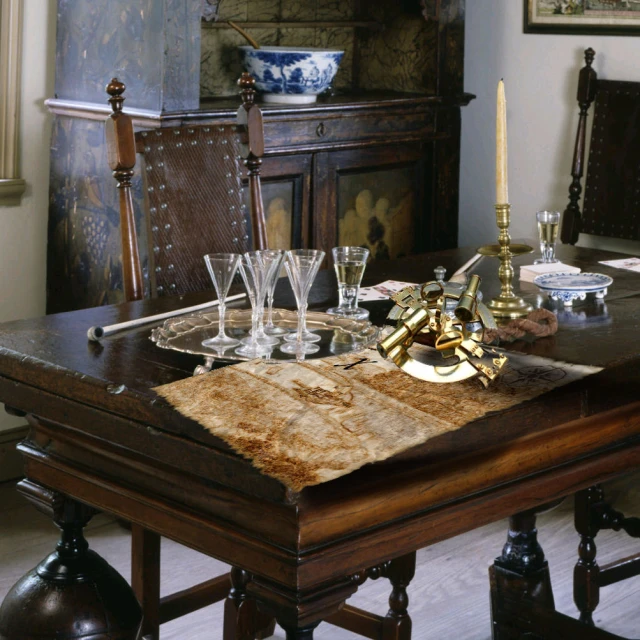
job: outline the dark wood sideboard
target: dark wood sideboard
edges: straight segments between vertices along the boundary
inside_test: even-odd
[[[122,301],[122,284],[117,193],[106,162],[102,124],[108,113],[104,85],[116,74],[127,86],[125,107],[134,117],[139,139],[145,131],[233,122],[240,101],[232,83],[240,71],[236,47],[245,41],[225,23],[232,18],[265,44],[341,48],[346,52],[330,95],[321,95],[316,104],[304,106],[264,105],[266,150],[262,171],[270,244],[280,247],[312,246],[326,250],[338,244],[367,244],[375,258],[383,259],[457,246],[461,108],[474,97],[463,90],[465,0],[347,0],[340,2],[271,3],[266,0],[225,0],[219,4],[217,22],[203,22],[201,3],[191,0],[185,3],[113,0],[98,16],[89,0],[66,0],[58,6],[56,97],[46,102],[54,114],[48,256],[48,310],[52,312]],[[148,274],[154,267],[146,243],[144,167],[137,166],[134,187],[143,264]],[[200,182],[204,190],[208,179],[204,167]]]

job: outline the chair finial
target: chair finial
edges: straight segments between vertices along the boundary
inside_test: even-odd
[[[252,75],[247,72],[243,72],[237,83],[240,88],[240,92],[245,109],[247,109],[254,104],[256,91],[255,90],[255,80]]]
[[[123,103],[125,99],[122,95],[126,88],[125,84],[121,82],[116,78],[113,78],[106,86],[105,91],[111,96],[108,100],[114,113],[118,113],[122,111]]]
[[[584,54],[586,66],[591,67],[595,57],[595,50],[594,50],[590,47],[585,50]]]

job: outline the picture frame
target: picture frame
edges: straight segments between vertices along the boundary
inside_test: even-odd
[[[640,0],[524,0],[524,32],[543,34],[579,34],[624,35],[631,36],[640,34]]]

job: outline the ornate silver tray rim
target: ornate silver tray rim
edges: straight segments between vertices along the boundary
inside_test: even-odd
[[[235,353],[233,347],[222,352],[202,345],[201,341],[218,333],[218,310],[169,318],[160,326],[152,330],[150,338],[158,347],[206,357],[204,362],[210,366],[214,361],[235,362],[243,362],[251,359]],[[306,360],[360,350],[375,344],[381,330],[366,320],[356,320],[341,318],[322,312],[307,312],[307,330],[320,333],[322,347],[318,353],[305,356]],[[248,334],[251,324],[251,309],[228,310],[225,317],[225,329],[237,337]],[[295,331],[297,324],[297,312],[283,309],[273,309],[273,320],[275,325]],[[270,355],[263,358],[268,361],[280,362],[287,361],[296,362],[295,356],[280,352],[277,344]]]

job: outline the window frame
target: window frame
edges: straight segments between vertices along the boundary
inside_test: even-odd
[[[26,186],[25,180],[19,177],[19,138],[20,116],[22,34],[23,16],[23,0],[0,0],[0,206],[14,206],[19,205]]]

